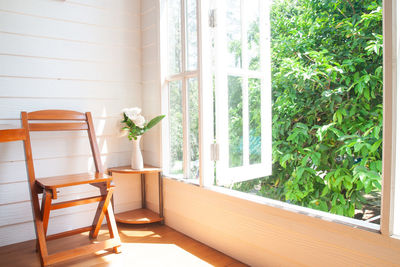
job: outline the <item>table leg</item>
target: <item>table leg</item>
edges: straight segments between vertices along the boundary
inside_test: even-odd
[[[163,184],[162,175],[160,171],[158,174],[159,196],[159,216],[162,218],[164,218],[163,211]],[[163,221],[162,219],[161,224],[164,224],[164,220]]]
[[[142,202],[142,207],[143,209],[146,208],[146,196],[145,179],[145,174],[142,173],[141,176],[141,186]]]

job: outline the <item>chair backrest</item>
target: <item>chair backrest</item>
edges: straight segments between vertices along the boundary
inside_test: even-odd
[[[93,124],[92,117],[90,112],[82,113],[69,110],[39,110],[41,111],[28,112],[21,112],[22,127],[26,129],[26,143],[25,150],[30,183],[34,182],[35,178],[34,168],[32,154],[30,138],[30,132],[33,131],[87,131],[95,166],[96,172],[103,172],[100,156]],[[41,121],[39,122],[33,122],[35,121]]]
[[[24,126],[23,128],[17,129],[4,129],[0,130],[0,143],[6,142],[17,141],[22,141],[24,142],[25,152],[27,151],[27,148],[30,152],[30,143],[28,143],[28,133]],[[31,172],[29,172],[29,168],[27,166],[28,172],[28,176],[31,190],[34,190],[34,179],[36,178],[31,179]],[[26,158],[27,160],[28,154],[29,153],[25,153]],[[30,158],[32,158],[31,155]]]
[[[3,129],[1,130],[0,131],[0,143],[4,142],[19,141],[25,141],[26,139],[26,134],[25,129]]]

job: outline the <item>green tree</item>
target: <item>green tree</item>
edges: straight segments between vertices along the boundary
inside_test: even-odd
[[[356,208],[361,208],[365,203],[365,194],[380,191],[382,167],[382,93],[383,89],[382,76],[382,2],[374,0],[296,0],[275,0],[271,9],[271,40],[273,116],[272,128],[273,142],[273,175],[260,180],[240,183],[233,187],[246,192],[256,184],[261,185],[260,195],[304,206],[337,214],[353,217]]]

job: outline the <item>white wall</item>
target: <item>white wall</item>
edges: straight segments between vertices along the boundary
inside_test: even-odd
[[[121,108],[141,105],[141,23],[140,10],[140,0],[0,0],[0,127],[19,127],[20,112],[44,109],[67,109],[92,112],[103,163],[107,166],[128,165],[130,156],[130,145],[126,138],[117,138]],[[34,234],[22,144],[16,143],[0,144],[0,246],[36,238]],[[32,142],[37,177],[41,177],[86,171],[93,168],[89,147],[85,133],[33,133]],[[86,205],[52,213],[49,228],[49,233],[90,225],[95,206]],[[119,193],[116,199],[116,210],[121,211],[140,204],[140,199],[131,198],[133,184],[122,174],[116,181]],[[61,191],[60,200],[82,195],[95,193],[92,187],[88,187],[79,192],[74,188]]]
[[[141,11],[142,50],[142,93],[143,111],[147,118],[150,119],[161,114],[161,92],[160,88],[161,84],[160,78],[159,51],[158,17],[159,12],[157,0],[142,0]],[[143,142],[143,151],[144,161],[149,164],[156,166],[161,166],[161,137],[161,122],[156,127],[152,129],[144,135]]]

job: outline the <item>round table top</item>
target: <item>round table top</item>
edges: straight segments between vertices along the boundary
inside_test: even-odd
[[[160,168],[149,165],[145,165],[143,169],[133,169],[129,166],[114,167],[108,168],[108,172],[111,173],[115,172],[116,173],[128,173],[133,174],[152,173],[158,173],[162,171],[162,169]]]

